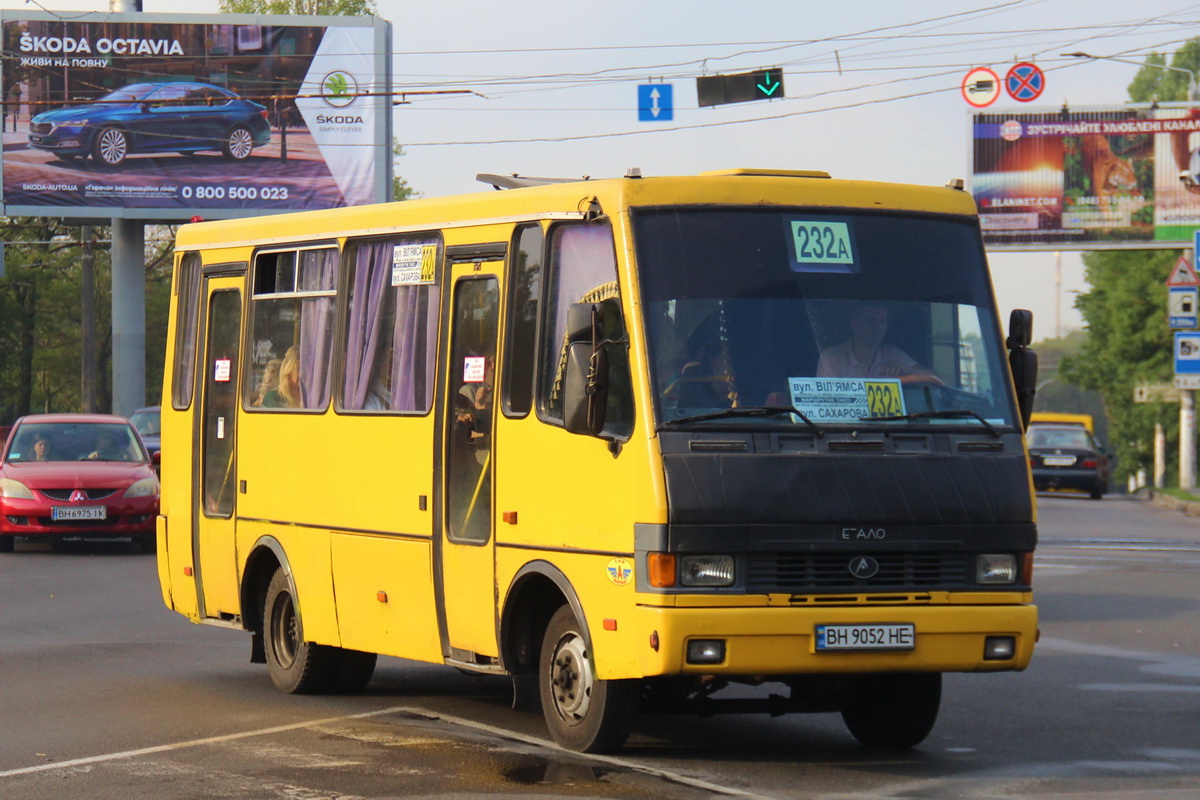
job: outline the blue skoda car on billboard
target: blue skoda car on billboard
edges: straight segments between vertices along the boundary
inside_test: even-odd
[[[126,85],[89,104],[61,108],[38,114],[31,119],[28,135],[30,147],[50,152],[67,159],[92,157],[99,164],[117,167],[131,154],[193,153],[198,151],[219,150],[229,159],[241,161],[249,157],[253,149],[268,143],[271,135],[265,107],[217,86],[195,82],[163,82]]]

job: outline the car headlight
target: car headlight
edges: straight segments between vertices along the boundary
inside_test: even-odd
[[[976,583],[986,585],[1000,585],[1016,583],[1018,573],[1016,556],[1012,554],[984,554],[978,556],[976,564]]]
[[[159,485],[157,480],[152,477],[147,477],[136,482],[127,489],[125,493],[125,498],[133,498],[149,496],[157,494],[159,490]]]
[[[679,571],[680,583],[685,586],[731,586],[734,582],[734,558],[729,555],[705,555],[703,556],[681,556],[680,561],[680,567]]]
[[[29,488],[22,483],[14,479],[8,478],[0,478],[0,497],[15,499],[35,499]]]

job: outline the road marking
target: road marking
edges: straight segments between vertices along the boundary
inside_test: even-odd
[[[407,714],[431,721],[441,721],[451,725],[470,729],[544,749],[567,753],[575,758],[597,762],[653,776],[671,782],[696,788],[722,795],[760,800],[776,800],[771,796],[737,789],[615,756],[575,753],[563,750],[547,740],[425,708],[409,706],[396,706],[370,712],[308,721],[174,743],[170,744],[111,753],[9,770],[0,771],[0,778],[47,772],[128,759],[286,732],[300,729],[313,728],[392,714]]]
[[[406,711],[407,709],[400,707],[392,707],[384,709],[352,715],[320,719],[280,726],[198,739],[170,744],[124,751],[4,771],[0,771],[0,777],[7,777],[37,773],[126,759],[249,738],[270,735],[314,726],[367,718]]]

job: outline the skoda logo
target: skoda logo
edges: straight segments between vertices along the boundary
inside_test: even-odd
[[[328,105],[339,108],[346,107],[354,103],[358,96],[359,86],[353,75],[343,70],[336,70],[327,74],[322,81],[321,88],[321,97]]]
[[[867,556],[857,556],[850,561],[848,567],[850,573],[855,577],[862,580],[870,579],[879,573],[879,564],[874,558]]]

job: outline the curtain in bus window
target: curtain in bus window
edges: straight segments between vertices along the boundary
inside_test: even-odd
[[[435,362],[436,335],[438,292],[435,284],[423,278],[409,284],[410,276],[397,270],[397,247],[420,253],[439,248],[436,240],[422,239],[363,244],[356,247],[347,334],[346,371],[342,402],[346,409],[385,410],[420,413],[430,408],[432,393],[432,367]]]
[[[300,348],[300,378],[302,405],[306,408],[324,408],[328,401],[330,390],[329,372],[333,322],[334,299],[331,295],[302,299],[301,305]],[[300,256],[298,289],[302,291],[330,291],[335,289],[337,258],[337,250],[301,251]]]

